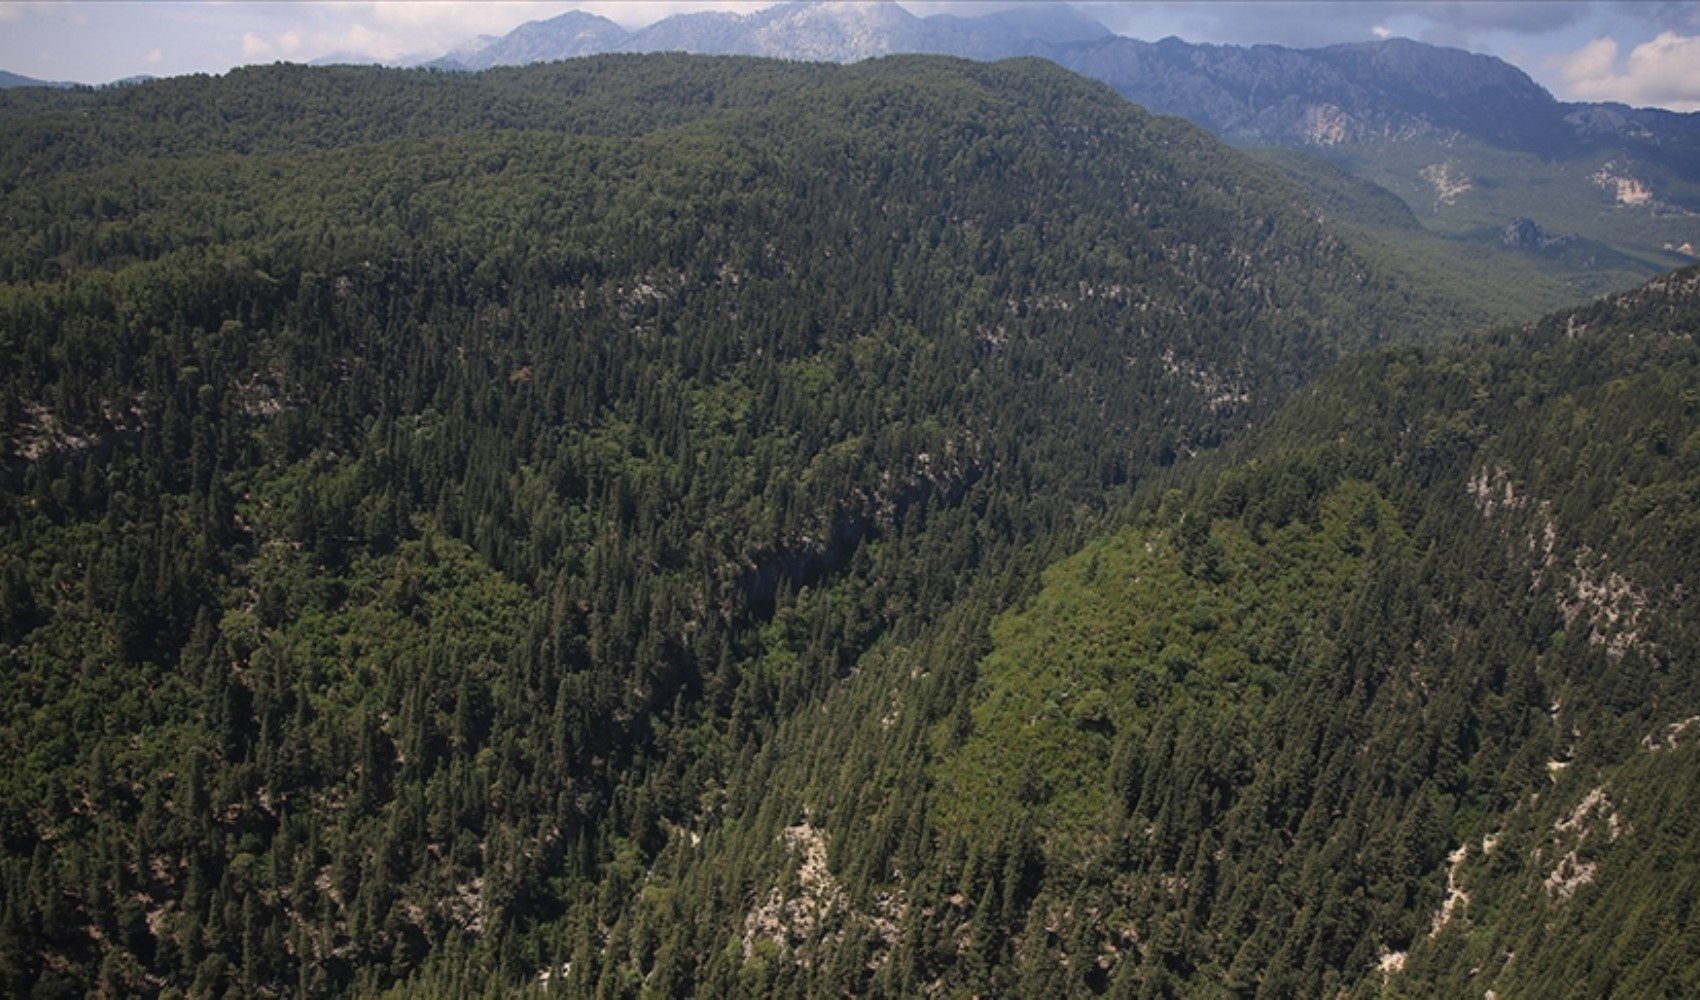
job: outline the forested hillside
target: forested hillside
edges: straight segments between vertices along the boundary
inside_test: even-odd
[[[714,913],[725,953],[699,944],[696,986],[779,994],[1110,996],[1685,996],[1700,988],[1695,760],[1700,698],[1691,574],[1700,546],[1700,272],[1690,269],[1632,294],[1461,347],[1383,350],[1343,363],[1263,428],[1137,495],[1116,529],[1045,571],[1043,589],[1009,613],[964,601],[931,631],[880,641],[816,712],[797,713],[728,789],[733,821],[680,832],[609,940],[614,951],[575,951],[572,974],[676,977],[676,954],[646,946]]]
[[[1637,285],[1671,268],[1691,263],[1700,235],[1700,115],[1606,103],[1560,102],[1523,71],[1493,56],[1394,37],[1320,47],[1195,44],[1173,37],[1151,42],[1116,35],[1092,17],[1112,17],[1097,3],[1076,10],[1060,1],[981,13],[966,11],[922,17],[889,0],[801,0],[750,11],[676,14],[635,32],[580,10],[525,24],[503,37],[480,36],[431,64],[445,68],[478,69],[618,51],[675,51],[850,62],[893,53],[932,53],[980,59],[1040,56],[1111,87],[1135,104],[1200,124],[1230,142],[1273,152],[1317,181],[1332,168],[1409,206],[1408,225],[1374,228],[1365,252],[1393,254],[1405,268],[1447,275],[1498,321],[1515,322]],[[1498,292],[1473,295],[1476,271],[1498,277]],[[1123,25],[1138,36],[1153,27],[1142,22]]]
[[[1152,474],[1233,435],[1347,352],[1443,330],[1450,315],[1438,294],[1411,292],[1348,251],[1288,184],[1182,122],[1152,117],[1051,65],[905,58],[845,68],[676,57],[606,58],[470,76],[282,66],[101,91],[0,94],[0,406],[4,406],[0,552],[0,755],[0,991],[9,995],[471,992],[540,982],[611,995],[841,988],[901,992],[936,978],[1005,984],[1016,967],[1002,949],[1044,947],[1028,910],[1055,892],[1046,840],[960,836],[969,813],[927,806],[988,717],[969,703],[990,617],[1034,589],[1038,568],[1077,545]],[[792,856],[815,893],[838,871],[866,923],[794,905]],[[865,764],[848,797],[806,800],[795,767]],[[861,728],[856,712],[892,719],[886,752],[818,756]],[[1000,931],[963,939],[950,921],[958,881]],[[863,704],[849,676],[914,680]]]
[[[1051,65],[904,58],[844,67],[666,56],[599,59],[468,76],[282,67],[103,91],[0,96],[0,405],[4,406],[0,552],[0,991],[8,995],[462,995],[532,989],[576,996],[1686,995],[1700,989],[1695,838],[1699,627],[1690,578],[1700,554],[1700,271],[1579,310],[1467,340],[1444,293],[1354,255],[1288,181],[1177,121],[1152,117]]]

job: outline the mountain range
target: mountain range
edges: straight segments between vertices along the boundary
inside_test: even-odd
[[[1570,156],[1581,146],[1611,138],[1649,142],[1676,166],[1692,171],[1700,162],[1700,115],[1603,104],[1561,103],[1521,71],[1494,57],[1398,39],[1306,49],[1191,44],[1172,37],[1153,43],[1122,37],[1066,4],[1015,7],[976,16],[916,16],[894,0],[795,0],[749,14],[703,12],[675,15],[636,31],[582,10],[522,25],[504,36],[481,36],[423,64],[431,68],[473,70],[611,52],[682,52],[848,62],[897,53],[929,53],[984,60],[1038,54],[1114,87],[1127,98],[1160,113],[1178,114],[1235,141],[1326,146],[1429,135],[1464,136],[1498,147],[1550,156]]]
[[[917,16],[893,0],[822,0],[782,3],[748,14],[705,12],[674,15],[636,31],[582,10],[524,24],[501,36],[479,36],[436,58],[408,58],[404,64],[467,71],[619,52],[682,52],[844,62],[902,53],[938,54],[984,60],[1037,55],[1112,86],[1126,98],[1158,113],[1182,116],[1241,146],[1294,149],[1391,192],[1410,208],[1420,230],[1445,240],[1423,242],[1423,253],[1457,258],[1517,275],[1551,307],[1631,285],[1693,258],[1700,243],[1700,115],[1558,100],[1523,72],[1496,58],[1399,39],[1307,49],[1192,44],[1172,37],[1151,43],[1119,36],[1068,4],[1024,5],[975,16]],[[1529,220],[1553,240],[1503,243],[1499,237],[1517,220]],[[1411,244],[1412,232],[1393,232],[1372,223],[1358,226],[1371,241]],[[372,60],[328,55],[315,64]],[[1297,172],[1313,182],[1323,175],[1304,167]],[[37,83],[9,75],[6,86]]]
[[[783,3],[747,15],[725,12],[701,12],[675,15],[633,32],[604,17],[578,11],[522,25],[504,36],[481,36],[424,65],[447,69],[476,69],[608,52],[683,52],[848,62],[897,53],[929,53],[988,59],[1035,53],[1042,46],[1109,38],[1109,29],[1064,5],[1013,8],[973,17],[942,15],[920,18],[895,2],[832,1]]]
[[[1426,228],[1467,244],[1491,246],[1509,222],[1525,217],[1557,234],[1592,241],[1593,251],[1562,253],[1525,246],[1518,253],[1580,296],[1629,285],[1685,260],[1700,243],[1700,116],[1611,104],[1560,102],[1520,70],[1496,58],[1399,39],[1306,49],[1191,44],[1172,37],[1151,43],[1118,36],[1068,5],[1022,6],[979,16],[916,16],[893,1],[828,0],[779,4],[748,15],[720,12],[675,15],[635,32],[583,11],[525,24],[504,36],[476,38],[426,66],[472,70],[608,52],[682,51],[845,62],[903,52],[946,54],[975,60],[1037,55],[1110,85],[1128,99],[1159,113],[1181,115],[1240,145],[1298,148],[1392,191],[1412,207]]]

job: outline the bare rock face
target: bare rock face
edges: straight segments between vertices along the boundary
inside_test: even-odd
[[[1519,217],[1506,224],[1501,233],[1501,242],[1508,247],[1537,248],[1541,246],[1546,237],[1544,230],[1533,220],[1525,217]]]
[[[1534,250],[1540,250],[1567,245],[1576,242],[1578,238],[1573,234],[1549,235],[1535,220],[1525,217],[1518,217],[1508,222],[1501,232],[1501,243],[1509,247]]]

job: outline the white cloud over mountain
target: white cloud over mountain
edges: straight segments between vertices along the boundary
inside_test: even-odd
[[[1580,99],[1603,101],[1615,101],[1635,106],[1658,106],[1680,111],[1700,111],[1700,35],[1690,37],[1666,30],[1649,41],[1635,46],[1625,59],[1620,59],[1620,46],[1613,38],[1598,37],[1574,52],[1554,58],[1553,63],[1562,75],[1569,93]]]

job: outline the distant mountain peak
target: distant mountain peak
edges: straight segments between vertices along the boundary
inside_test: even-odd
[[[1108,28],[1067,4],[1004,8],[973,16],[949,14],[920,18],[896,0],[792,0],[746,14],[726,11],[700,11],[674,15],[631,33],[608,19],[575,10],[551,19],[529,22],[500,38],[480,36],[457,47],[431,65],[470,70],[608,52],[684,51],[705,54],[737,54],[820,61],[850,62],[902,52],[947,54],[982,59],[1038,54],[1042,48],[1114,37]]]
[[[793,0],[747,14],[704,12],[672,16],[634,34],[621,48],[637,51],[686,51],[710,54],[743,54],[818,61],[850,62],[898,52],[935,50],[926,37],[926,23],[893,0],[823,0],[816,2]]]
[[[1069,3],[1029,4],[972,15],[949,13],[922,18],[895,0],[791,0],[748,13],[708,11],[674,15],[635,32],[581,10],[525,24],[499,39],[475,38],[432,66],[472,70],[610,52],[679,52],[849,62],[898,53],[940,54],[983,60],[1039,55],[1111,86],[1125,97],[1158,112],[1186,117],[1236,142],[1317,147],[1471,138],[1497,148],[1551,159],[1572,155],[1590,143],[1627,141],[1660,145],[1662,157],[1695,160],[1700,118],[1596,105],[1564,105],[1520,69],[1492,56],[1395,37],[1316,48],[1196,44],[1171,35],[1153,43],[1119,36]]]
[[[893,0],[866,3],[855,0],[822,0],[818,2],[799,1],[775,6],[749,16],[755,38],[765,54],[787,53],[790,57],[814,60],[852,61],[903,51],[919,43],[923,22]]]
[[[612,20],[582,11],[572,10],[548,19],[526,22],[504,36],[481,35],[456,48],[443,57],[429,64],[437,67],[476,70],[502,65],[520,65],[533,62],[550,61],[610,51],[626,40],[631,34]]]

